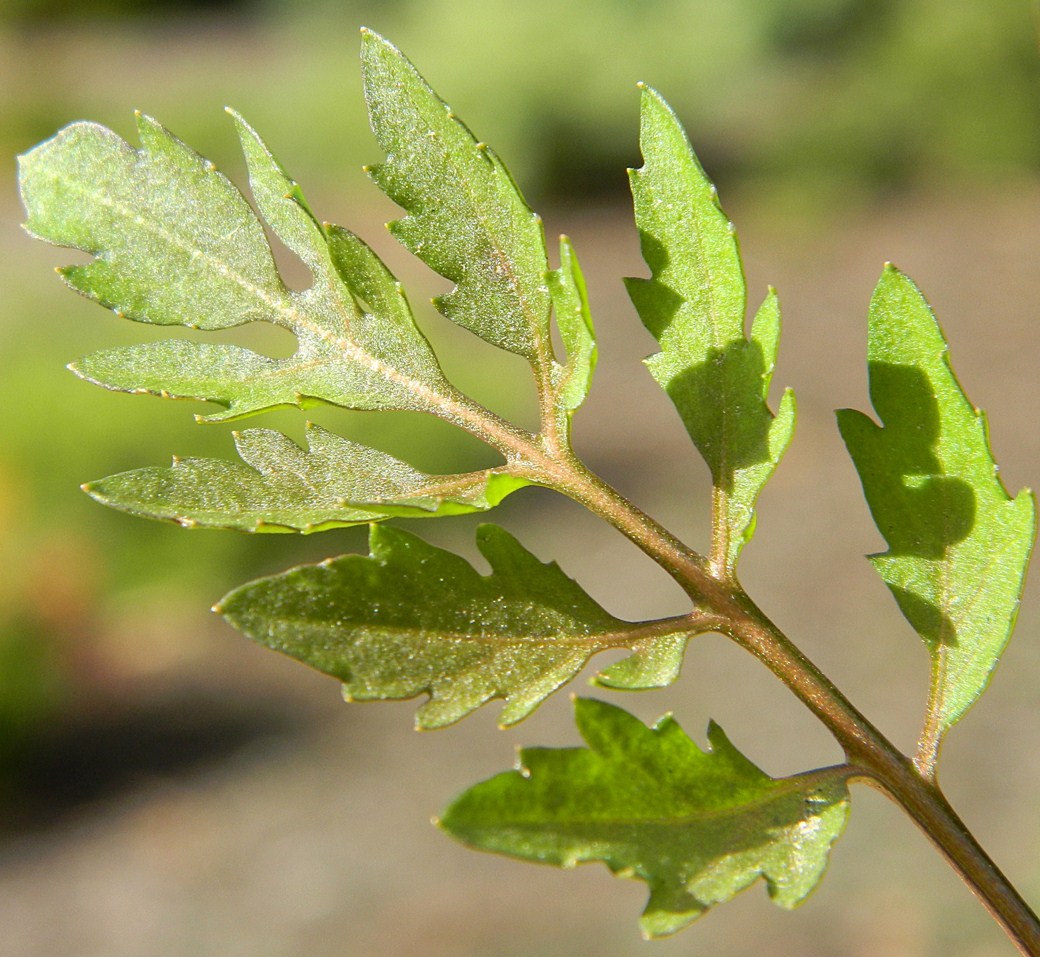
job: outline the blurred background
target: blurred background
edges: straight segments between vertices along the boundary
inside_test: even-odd
[[[708,483],[668,403],[638,362],[654,348],[628,304],[619,277],[642,274],[624,167],[638,164],[636,80],[656,85],[678,110],[741,235],[753,305],[777,285],[787,319],[776,383],[796,388],[802,417],[792,450],[761,502],[757,539],[741,563],[744,586],[897,744],[912,746],[927,682],[927,656],[861,555],[880,546],[833,422],[834,407],[865,406],[865,305],[885,259],[911,273],[937,307],[967,394],[990,413],[993,446],[1012,492],[1040,476],[1036,358],[1040,350],[1040,122],[1037,9],[1029,0],[570,0],[225,0],[0,0],[0,147],[11,173],[0,195],[0,393],[5,410],[0,432],[0,956],[193,957],[615,955],[997,957],[1014,951],[910,825],[877,795],[857,788],[849,831],[819,892],[794,916],[771,907],[760,885],[669,943],[641,944],[634,924],[646,891],[592,866],[566,874],[463,851],[427,824],[458,790],[511,764],[514,744],[574,744],[567,695],[557,695],[521,727],[497,732],[494,705],[449,731],[412,733],[412,704],[343,706],[334,682],[252,646],[206,611],[225,591],[250,577],[366,546],[361,529],[301,538],[183,530],[103,510],[76,489],[80,482],[180,455],[231,455],[230,427],[194,425],[194,405],[107,393],[74,379],[62,366],[91,350],[155,335],[70,294],[51,270],[80,256],[31,242],[22,234],[12,158],[74,119],[94,119],[133,139],[133,108],[152,114],[241,183],[243,166],[224,104],[240,109],[304,186],[317,213],[363,234],[399,273],[450,374],[480,399],[524,421],[532,412],[522,368],[452,329],[425,303],[445,285],[396,247],[381,225],[395,213],[359,169],[381,157],[366,127],[357,60],[360,24],[391,37],[481,138],[497,148],[553,235],[571,234],[589,280],[602,357],[591,399],[576,421],[578,446],[597,470],[696,546],[705,544]],[[954,804],[1027,898],[1040,899],[1038,590],[1028,588],[1015,639],[989,693],[947,743],[943,780]],[[840,759],[829,739],[774,680],[719,637],[695,640],[676,687],[635,697],[609,696],[649,720],[670,709],[700,742],[709,716],[762,768],[777,776]],[[565,501],[525,490],[491,515],[622,617],[657,617],[682,611],[682,596],[632,548]],[[490,461],[472,442],[414,416],[321,411],[319,422],[433,469],[456,471]],[[410,527],[472,558],[474,519],[455,519]],[[302,415],[278,414],[255,421],[302,437]]]

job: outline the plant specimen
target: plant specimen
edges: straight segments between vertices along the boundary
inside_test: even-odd
[[[390,229],[403,245],[455,286],[435,303],[446,318],[530,364],[541,422],[535,432],[505,420],[448,382],[395,277],[360,237],[316,218],[298,187],[250,126],[234,113],[259,217],[227,178],[150,118],[139,116],[140,150],[94,123],[76,123],[21,158],[21,182],[29,232],[47,242],[92,253],[92,262],[59,270],[69,286],[133,321],[217,331],[260,321],[291,331],[298,345],[288,358],[273,358],[241,346],[180,338],[100,351],[71,366],[79,376],[113,390],[207,400],[215,408],[204,421],[227,421],[286,406],[421,411],[468,431],[502,456],[497,467],[453,475],[429,475],[382,451],[309,426],[306,450],[275,430],[252,428],[235,434],[240,461],[176,458],[171,467],[128,471],[84,486],[94,499],[131,513],[179,523],[256,532],[311,532],[371,523],[370,555],[346,555],[241,586],[216,608],[248,637],[339,678],[350,701],[426,697],[416,716],[421,729],[448,726],[493,699],[503,699],[502,725],[515,724],[605,649],[629,652],[595,678],[603,688],[633,690],[666,686],[677,677],[689,639],[720,632],[757,657],[825,724],[845,752],[845,763],[775,780],[760,770],[712,724],[704,751],[668,716],[650,727],[611,703],[579,697],[575,717],[586,747],[524,750],[516,768],[466,790],[440,817],[441,828],[472,847],[565,866],[592,860],[650,885],[641,927],[649,938],[672,934],[761,877],[778,905],[794,907],[816,886],[849,814],[849,783],[871,783],[906,811],[971,887],[1024,954],[1040,955],[1039,922],[949,807],[935,779],[943,737],[981,695],[1010,635],[1037,526],[1031,492],[1010,498],[997,476],[983,420],[956,383],[936,319],[912,280],[886,264],[869,309],[870,398],[880,423],[858,411],[839,412],[839,425],[888,550],[870,559],[932,657],[931,684],[916,754],[899,752],[757,607],[738,582],[738,558],[754,532],[756,501],[792,438],[796,402],[788,391],[772,411],[767,401],[781,327],[778,298],[771,289],[745,332],[747,296],[735,234],[674,113],[656,91],[642,87],[641,167],[630,175],[648,278],[627,280],[630,298],[661,350],[647,361],[712,473],[711,548],[696,553],[586,468],[571,448],[572,419],[588,394],[597,349],[582,274],[570,240],[560,239],[559,266],[550,269],[543,229],[495,153],[474,138],[392,44],[364,30],[362,61],[371,126],[387,158],[369,174],[406,213]],[[686,591],[691,610],[677,617],[628,623],[609,613],[554,564],[543,564],[501,527],[482,525],[476,542],[492,573],[380,521],[484,512],[528,484],[543,486],[576,500],[636,544]],[[263,223],[310,269],[309,287],[289,289],[275,264]]]

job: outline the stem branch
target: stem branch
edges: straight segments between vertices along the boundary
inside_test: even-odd
[[[714,577],[712,566],[573,458],[565,463],[556,462],[542,480],[575,499],[612,524],[672,576],[702,610],[725,624],[719,629],[765,664],[835,736],[857,776],[876,786],[905,811],[977,897],[1024,956],[1040,957],[1040,920],[982,848],[946,800],[932,774],[918,769],[913,761],[897,749],[736,585]]]
[[[849,761],[860,769],[862,775],[902,808],[954,869],[1025,957],[1040,957],[1040,921],[953,810],[933,778],[924,776],[911,761],[886,739],[782,632],[745,597],[749,616],[737,623],[731,637],[762,661],[825,724],[844,749]]]
[[[735,581],[723,580],[716,553],[712,562],[692,550],[591,471],[557,437],[546,446],[537,437],[509,426],[477,405],[466,410],[468,421],[460,423],[504,452],[514,470],[577,501],[615,527],[661,567],[683,588],[700,611],[719,622],[719,630],[764,663],[807,707],[828,728],[844,750],[853,775],[873,784],[904,810],[976,896],[1025,957],[1040,957],[1040,921],[956,814],[935,782],[933,762],[920,768],[892,744],[747,596]]]

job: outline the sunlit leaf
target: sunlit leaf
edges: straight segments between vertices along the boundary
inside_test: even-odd
[[[362,68],[371,126],[386,155],[385,162],[370,169],[375,182],[409,214],[391,225],[394,235],[429,266],[456,284],[455,290],[437,300],[438,308],[449,318],[493,344],[541,363],[551,356],[549,325],[551,301],[546,282],[547,265],[543,229],[494,151],[476,140],[400,52],[378,34],[365,30],[362,39]]]
[[[557,394],[559,404],[566,413],[572,414],[587,398],[597,360],[597,348],[585,281],[572,244],[568,237],[560,237],[560,267],[549,274],[549,282],[553,297],[556,319],[566,356],[566,363],[558,372]]]
[[[984,415],[967,400],[951,369],[946,341],[927,302],[912,281],[889,264],[880,279],[870,306],[868,351],[871,401],[882,425],[852,409],[838,412],[839,427],[858,471],[874,519],[890,548],[870,559],[926,645],[933,661],[928,723],[939,736],[962,717],[985,688],[1010,636],[1036,531],[1035,501],[1028,489],[1011,499],[1000,480],[990,447]]]
[[[668,715],[650,729],[624,710],[593,699],[576,700],[576,721],[588,748],[526,748],[518,755],[518,769],[489,779],[459,796],[439,822],[449,834],[476,848],[563,867],[600,860],[618,875],[649,883],[650,898],[640,923],[647,938],[677,933],[712,906],[725,901],[762,877],[774,901],[782,907],[795,907],[815,888],[825,869],[830,847],[841,833],[849,811],[844,772],[827,770],[774,780],[741,755],[714,723],[708,729],[710,750],[702,751]]]
[[[771,289],[753,322],[750,339],[745,336],[746,286],[734,229],[719,206],[715,189],[704,173],[675,114],[655,90],[643,88],[640,139],[645,166],[630,173],[643,256],[651,271],[651,279],[627,279],[628,290],[644,324],[659,342],[662,351],[646,360],[650,371],[675,404],[689,434],[711,470],[714,487],[714,557],[719,572],[733,573],[741,548],[753,533],[755,500],[776,467],[792,436],[795,413],[793,393],[785,392],[775,418],[767,403],[779,335],[779,305]]]

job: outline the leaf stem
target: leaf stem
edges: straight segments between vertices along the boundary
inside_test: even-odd
[[[525,459],[538,450],[537,436],[509,422],[454,388],[450,394],[436,394],[427,411],[431,414],[464,430],[499,452],[509,461]]]
[[[728,504],[728,495],[726,491],[717,481],[712,488],[711,524],[712,530],[712,540],[710,554],[710,565],[713,576],[721,578],[728,573],[727,563],[730,549],[730,530],[727,518]]]
[[[918,746],[914,758],[914,764],[919,774],[928,780],[934,781],[943,734],[938,720],[934,710],[930,708],[918,741]]]
[[[457,425],[496,449],[507,459],[512,474],[553,489],[571,498],[611,524],[666,570],[684,589],[694,602],[703,606],[709,592],[721,600],[729,590],[710,575],[705,559],[678,539],[585,466],[574,454],[558,433],[537,436],[518,428],[460,393],[451,404],[445,403],[431,409],[434,414]]]

